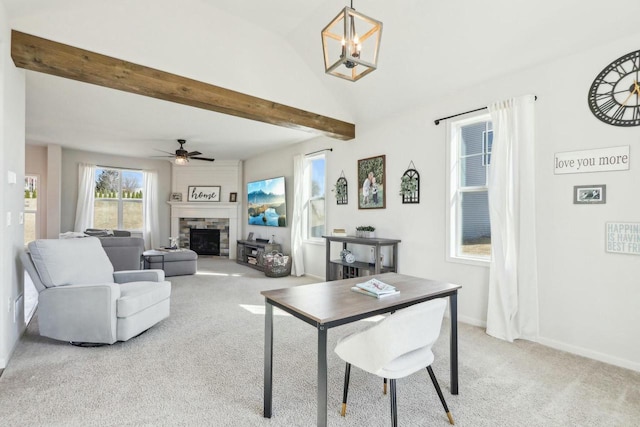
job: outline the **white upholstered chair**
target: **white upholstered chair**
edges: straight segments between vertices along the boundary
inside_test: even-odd
[[[351,364],[352,365],[385,379],[386,390],[386,379],[390,379],[390,392],[392,425],[397,427],[396,379],[403,378],[420,370],[426,368],[451,424],[455,424],[431,367],[434,357],[431,348],[439,336],[443,317],[447,303],[445,299],[435,299],[397,311],[374,326],[340,339],[335,349],[338,356],[346,362],[342,415],[345,416]]]
[[[22,253],[23,266],[30,276],[39,293],[38,312],[38,322],[40,335],[81,345],[94,344],[112,344],[118,341],[125,341],[138,335],[170,315],[171,282],[166,281],[162,270],[115,271],[100,241],[95,237],[69,239],[43,239],[28,243],[28,252]]]

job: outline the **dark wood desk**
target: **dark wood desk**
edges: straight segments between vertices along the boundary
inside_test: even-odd
[[[451,330],[450,337],[450,356],[451,394],[458,394],[458,353],[457,330],[457,292],[462,286],[393,273],[387,273],[379,275],[312,284],[260,292],[265,298],[264,396],[264,417],[270,418],[272,413],[273,319],[273,305],[317,328],[318,334],[317,399],[317,426],[327,426],[327,329],[377,315],[390,312],[436,298],[449,297],[450,301]],[[349,289],[356,284],[367,280],[371,277],[375,277],[398,288],[401,294],[379,299],[353,292]]]

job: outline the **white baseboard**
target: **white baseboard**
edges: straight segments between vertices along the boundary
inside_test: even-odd
[[[592,350],[564,343],[554,340],[542,337],[539,337],[537,342],[548,347],[574,354],[595,360],[616,366],[640,372],[640,363],[639,363],[602,353]]]
[[[542,337],[538,337],[534,342],[555,349],[591,359],[630,370],[640,372],[640,363],[620,358],[592,350],[568,344],[551,339]],[[486,321],[481,320],[465,316],[458,316],[459,322],[479,327],[486,328]]]
[[[459,314],[458,318],[459,322],[460,322],[474,326],[486,328],[486,321],[481,320],[465,316],[460,316]]]
[[[309,277],[313,278],[322,282],[325,281],[325,277],[323,277],[308,273],[305,273],[304,275],[305,277]]]

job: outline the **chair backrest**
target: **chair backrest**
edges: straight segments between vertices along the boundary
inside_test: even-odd
[[[377,324],[361,332],[345,338],[336,348],[336,352],[340,355],[340,351],[351,352],[355,351],[367,357],[359,357],[360,360],[366,360],[365,366],[359,366],[363,369],[373,373],[397,358],[412,351],[426,347],[430,348],[435,342],[439,336],[443,317],[447,304],[446,299],[442,298],[422,303],[397,311]],[[343,345],[342,351],[338,348]]]
[[[98,238],[91,237],[83,238],[59,239],[39,239],[28,244],[30,255],[40,280],[45,287],[62,286],[72,284],[82,284],[113,283],[113,267]]]

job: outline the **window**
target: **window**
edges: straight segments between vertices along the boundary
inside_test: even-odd
[[[309,197],[305,204],[307,228],[306,229],[306,239],[311,240],[320,239],[325,233],[325,155],[321,154],[305,158],[305,183]]]
[[[38,177],[33,175],[25,175],[24,214],[24,241],[25,245],[30,242],[40,237],[39,223],[38,202]]]
[[[142,191],[143,175],[141,171],[126,170],[97,167],[95,177],[95,193],[93,227],[97,228],[112,229],[143,230],[143,206],[142,201],[143,195]]]
[[[448,249],[450,258],[489,261],[491,257],[491,234],[488,201],[488,165],[490,164],[493,139],[493,129],[489,113],[470,118],[451,122],[450,127],[450,162],[449,192],[450,196],[449,229],[450,236]]]

